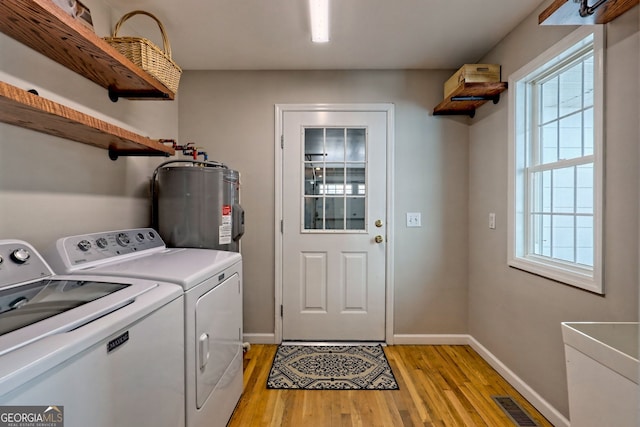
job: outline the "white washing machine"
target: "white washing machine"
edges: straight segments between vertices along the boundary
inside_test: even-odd
[[[185,309],[184,333],[185,337],[186,423],[188,427],[205,427],[226,426],[242,393],[243,386],[242,341],[242,259],[240,253],[207,249],[183,248],[168,248],[156,231],[150,228],[141,228],[97,233],[60,238],[46,257],[55,271],[70,274],[88,274],[157,280],[178,284],[183,288]]]
[[[183,294],[180,286],[139,279],[84,275],[65,276],[55,275],[37,251],[27,242],[16,240],[0,240],[0,419],[11,425],[38,425],[74,427],[184,426],[184,383]]]

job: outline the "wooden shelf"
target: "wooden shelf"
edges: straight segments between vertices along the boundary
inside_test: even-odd
[[[462,82],[453,93],[434,108],[433,115],[467,115],[470,117],[474,117],[476,109],[484,104],[488,101],[498,102],[502,92],[507,89],[507,82],[475,83],[470,83]]]
[[[74,18],[68,15],[50,0],[1,0],[0,5],[0,31],[103,87],[109,89],[109,95],[114,101],[118,96],[131,99],[158,99],[173,100],[176,94],[130,61],[92,31]]]
[[[155,140],[142,136],[96,118],[33,94],[4,82],[0,82],[0,121],[6,123],[22,127],[109,150],[110,157],[115,160],[119,155],[168,156],[176,154],[174,149]]]
[[[603,24],[607,23],[616,18],[640,3],[640,0],[607,0],[602,5],[595,9],[594,13],[584,17],[580,16],[581,1],[572,0],[555,0],[552,4],[543,11],[539,16],[539,25],[580,25]],[[592,6],[596,4],[597,0],[589,0],[587,5]]]

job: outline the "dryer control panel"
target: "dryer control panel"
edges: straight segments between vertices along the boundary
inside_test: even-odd
[[[117,257],[127,258],[131,256],[146,252],[154,252],[166,248],[164,241],[153,228],[139,228],[95,233],[82,235],[71,236],[59,239],[56,243],[56,247],[51,252],[47,258],[54,270],[59,273],[64,273],[93,266],[108,259],[112,261]]]

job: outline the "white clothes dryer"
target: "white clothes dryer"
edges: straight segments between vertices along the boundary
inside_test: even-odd
[[[76,427],[184,426],[184,384],[183,293],[179,286],[140,279],[84,275],[55,275],[33,246],[21,240],[0,240],[0,406],[1,418],[10,425],[38,425]]]
[[[240,253],[207,249],[185,248],[168,248],[156,231],[150,228],[141,228],[96,233],[60,238],[46,257],[55,271],[71,274],[88,274],[157,280],[178,284],[184,290],[185,382],[186,427],[207,427],[226,426],[242,393],[243,388],[242,313],[242,258]]]

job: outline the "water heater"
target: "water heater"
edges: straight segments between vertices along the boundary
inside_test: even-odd
[[[244,232],[244,211],[239,202],[239,190],[240,184],[239,173],[220,163],[215,162],[172,160],[159,165],[154,172],[152,183],[153,210],[152,219],[153,225],[169,247],[198,248],[225,250],[239,252],[239,241]]]

